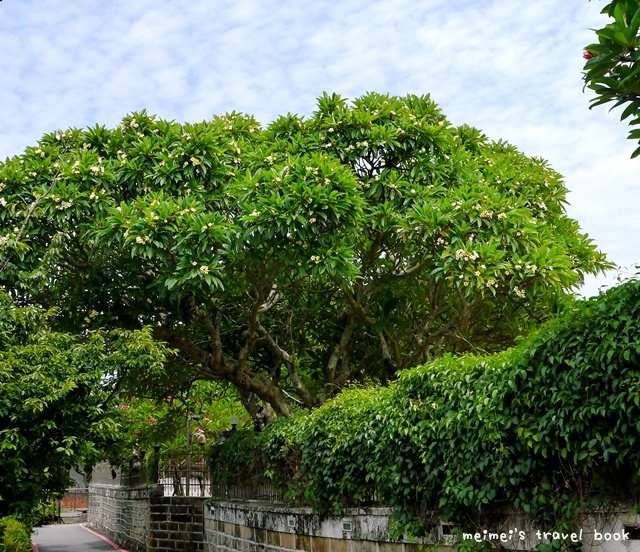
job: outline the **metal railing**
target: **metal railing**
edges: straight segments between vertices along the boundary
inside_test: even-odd
[[[263,500],[282,503],[287,502],[283,492],[274,485],[273,482],[265,478],[249,483],[235,483],[230,485],[216,484],[212,484],[211,489],[211,496],[215,498],[226,499],[251,500]]]
[[[211,497],[211,483],[208,470],[202,465],[195,464],[187,468],[183,466],[172,466],[159,471],[158,484],[162,487],[164,496],[190,496]]]
[[[98,466],[94,472],[93,483],[98,483],[126,487],[139,487],[156,484],[160,486],[164,496],[178,496],[209,497],[232,500],[262,500],[281,503],[289,503],[293,502],[297,505],[303,505],[302,499],[294,500],[286,496],[282,489],[265,477],[255,477],[250,481],[238,481],[223,484],[218,481],[212,481],[209,469],[205,462],[201,460],[190,462],[174,460],[163,465],[156,465],[156,469],[149,472],[145,470],[121,470],[105,464]]]

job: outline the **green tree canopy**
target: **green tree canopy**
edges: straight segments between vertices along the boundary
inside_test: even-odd
[[[82,470],[85,463],[90,465],[103,454],[99,450],[116,437],[118,427],[109,407],[109,400],[117,390],[114,378],[108,375],[128,370],[149,371],[162,369],[165,359],[165,350],[152,337],[148,331],[116,331],[112,336],[101,332],[89,332],[82,338],[50,330],[48,319],[55,314],[36,307],[16,307],[7,295],[0,292],[0,466],[0,517],[10,513],[30,514],[38,503],[68,488],[70,467]]]
[[[507,143],[491,141],[475,128],[452,126],[429,96],[390,97],[372,93],[349,102],[336,95],[323,95],[312,118],[284,115],[263,129],[252,117],[232,112],[195,125],[160,120],[143,112],[126,116],[118,128],[73,129],[46,134],[38,144],[0,165],[0,279],[20,300],[60,306],[59,322],[65,330],[82,331],[98,327],[153,328],[154,336],[181,352],[168,373],[170,379],[221,379],[237,385],[250,409],[255,396],[271,404],[279,414],[288,415],[293,400],[312,408],[356,378],[390,378],[400,369],[449,351],[498,350],[554,311],[587,273],[596,273],[609,265],[564,209],[567,191],[560,176],[541,159],[529,158]]]
[[[588,45],[585,49],[586,60],[584,78],[586,86],[595,92],[596,96],[591,102],[591,107],[614,102],[612,109],[619,106],[625,106],[621,116],[622,121],[631,118],[629,123],[632,128],[627,138],[640,141],[640,131],[637,127],[640,123],[640,40],[640,5],[637,0],[614,0],[603,8],[602,13],[607,15],[613,20],[596,32],[598,42]],[[640,147],[633,152],[632,157],[640,156]]]

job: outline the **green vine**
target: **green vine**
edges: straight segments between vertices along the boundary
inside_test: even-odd
[[[312,412],[274,425],[261,434],[239,434],[213,451],[218,478],[233,476],[236,480],[265,474],[297,493],[320,512],[337,512],[346,506],[379,502],[395,507],[398,531],[427,532],[438,518],[450,520],[463,529],[479,528],[515,510],[526,514],[530,521],[550,530],[573,529],[589,511],[604,505],[636,503],[639,486],[640,446],[640,281],[630,281],[592,300],[577,302],[575,308],[543,327],[518,346],[496,355],[455,357],[451,355],[403,372],[392,386],[349,390]]]

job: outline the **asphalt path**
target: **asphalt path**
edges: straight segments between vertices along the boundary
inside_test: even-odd
[[[61,524],[59,525],[50,525],[36,528],[32,538],[34,552],[75,552],[112,551],[128,552],[108,539],[86,527],[82,524]]]

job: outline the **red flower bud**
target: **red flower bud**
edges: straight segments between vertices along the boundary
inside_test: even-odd
[[[588,60],[594,57],[595,55],[593,52],[586,50],[583,53],[583,58],[587,60]]]

